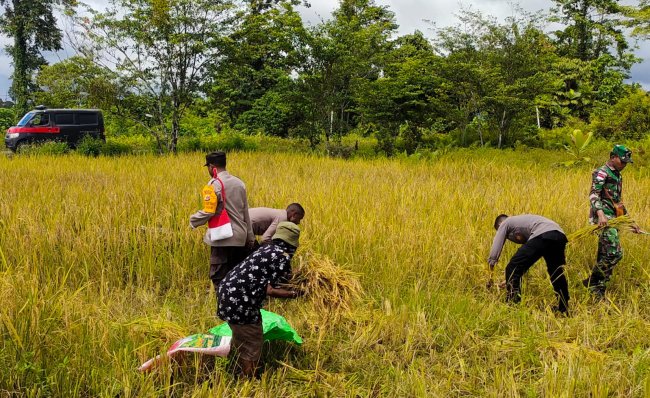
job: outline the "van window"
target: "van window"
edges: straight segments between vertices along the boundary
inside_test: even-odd
[[[16,126],[27,126],[28,123],[31,126],[47,126],[50,122],[50,117],[46,113],[38,112],[29,112],[21,119]]]
[[[30,121],[31,125],[34,126],[45,126],[49,125],[49,115],[47,114],[42,113],[38,113],[34,115],[34,116]]]
[[[96,113],[78,113],[77,116],[77,124],[80,125],[97,125],[98,122],[98,118]]]
[[[35,112],[30,112],[26,114],[25,114],[22,119],[18,122],[17,126],[22,126],[20,127],[27,125],[28,122],[32,119],[35,114]]]
[[[44,126],[49,125],[49,115],[41,112],[29,112],[18,122],[17,126],[24,126],[28,125],[35,126]]]
[[[73,119],[73,114],[71,113],[58,113],[56,114],[55,115],[55,121],[56,125],[70,125],[74,124]]]

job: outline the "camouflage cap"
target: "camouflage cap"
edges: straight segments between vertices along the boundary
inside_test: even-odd
[[[633,163],[632,158],[631,160],[632,152],[632,151],[625,146],[623,145],[615,145],[613,149],[612,150],[610,155],[614,155],[619,157],[623,163]]]

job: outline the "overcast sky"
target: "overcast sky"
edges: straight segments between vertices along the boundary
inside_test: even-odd
[[[481,0],[465,1],[441,0],[376,0],[377,4],[388,6],[395,13],[397,22],[399,26],[399,34],[404,34],[419,30],[429,37],[434,36],[433,26],[440,28],[453,25],[457,22],[456,15],[461,8],[468,8],[481,11],[485,14],[494,16],[502,20],[507,17],[516,14],[516,3],[523,9],[530,12],[546,12],[552,5],[552,1],[526,0],[521,0],[515,3],[507,0]],[[339,1],[334,0],[310,0],[311,8],[299,8],[305,22],[312,25],[329,18]],[[638,57],[648,60],[633,66],[631,81],[640,82],[645,88],[650,90],[650,45],[646,42],[638,42],[639,48],[635,52]],[[3,51],[0,55],[0,99],[8,99],[8,91],[12,69],[10,57]],[[45,56],[49,62],[53,63],[74,55],[72,49],[67,48],[56,53],[49,53]],[[101,8],[103,4],[107,4],[106,0],[87,0],[96,8]],[[8,43],[8,39],[0,36],[0,43],[3,47]],[[639,2],[632,0],[620,2],[626,4],[635,4]]]

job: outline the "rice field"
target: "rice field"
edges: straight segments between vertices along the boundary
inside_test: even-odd
[[[649,236],[622,234],[625,257],[617,267],[606,302],[594,302],[580,283],[594,263],[597,241],[591,236],[570,245],[567,253],[572,317],[556,317],[550,309],[555,299],[542,261],[525,278],[522,305],[506,306],[502,290],[485,288],[490,276],[485,262],[494,233],[492,225],[496,214],[538,213],[555,220],[569,233],[587,226],[588,194],[592,164],[569,169],[552,166],[563,157],[558,151],[455,151],[432,160],[339,160],[296,154],[230,153],[228,169],[247,184],[250,205],[282,208],[297,200],[307,209],[296,266],[340,267],[358,288],[338,305],[317,295],[292,301],[271,300],[267,308],[286,317],[306,342],[301,348],[279,343],[267,346],[265,372],[260,380],[236,381],[225,370],[225,362],[188,357],[186,362],[143,375],[136,370],[141,363],[166,349],[177,338],[206,331],[217,324],[214,295],[208,291],[208,250],[201,241],[202,232],[189,229],[188,216],[200,207],[200,190],[208,178],[201,153],[172,157],[140,156],[113,158],[26,156],[0,159],[0,396],[113,397],[242,397],[371,397],[477,396],[500,397],[650,397],[650,270],[648,262]],[[624,170],[624,198],[631,214],[642,227],[650,228],[650,171],[642,160]],[[494,279],[502,278],[504,267],[517,245],[507,243]],[[309,285],[330,294],[326,283]]]

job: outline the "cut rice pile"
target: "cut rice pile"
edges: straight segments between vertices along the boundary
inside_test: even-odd
[[[327,256],[311,252],[307,252],[295,257],[293,277],[289,284],[303,292],[305,298],[311,302],[315,310],[321,313],[345,313],[351,311],[354,303],[362,298],[363,293],[359,278],[359,274],[338,266]]]
[[[604,228],[597,225],[591,225],[580,229],[568,235],[567,238],[570,242],[576,241],[596,233]],[[607,226],[620,229],[621,228],[628,228],[636,224],[629,216],[625,215],[609,220]]]

